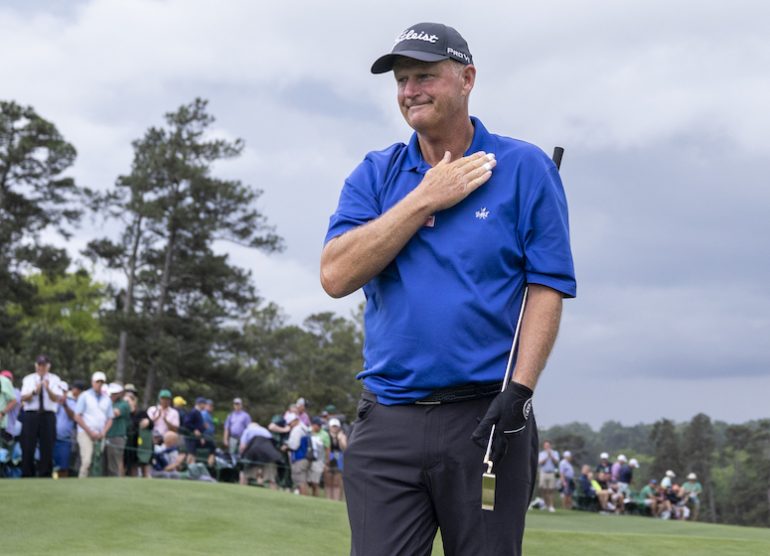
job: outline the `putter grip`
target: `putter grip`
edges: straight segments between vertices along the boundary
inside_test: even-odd
[[[553,152],[552,159],[558,169],[560,169],[562,159],[564,152],[564,147],[555,147]]]

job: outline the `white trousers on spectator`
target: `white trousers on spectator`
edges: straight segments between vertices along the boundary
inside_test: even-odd
[[[78,477],[80,478],[84,478],[88,477],[92,461],[95,442],[102,442],[102,440],[95,441],[84,431],[78,429],[77,436],[77,440],[79,448],[81,462]]]

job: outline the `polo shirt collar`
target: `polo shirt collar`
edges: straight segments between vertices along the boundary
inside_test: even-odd
[[[407,146],[407,152],[402,167],[403,170],[414,170],[424,174],[432,167],[423,159],[419,146],[418,135],[414,131]],[[470,115],[470,119],[474,127],[474,135],[471,143],[464,155],[466,156],[483,149],[484,145],[486,145],[489,137],[489,133],[478,118]]]

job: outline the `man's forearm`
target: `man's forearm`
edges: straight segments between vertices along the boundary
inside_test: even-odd
[[[513,380],[534,390],[541,373],[554,344],[558,332],[562,307],[562,294],[548,287],[536,284],[529,284],[529,291],[520,333],[518,354],[513,376]]]
[[[324,289],[330,296],[337,298],[345,296],[360,288],[385,268],[398,254],[406,244],[425,223],[430,214],[429,206],[420,200],[419,196],[410,194],[399,203],[378,218],[333,239],[323,249],[321,260],[321,282]]]

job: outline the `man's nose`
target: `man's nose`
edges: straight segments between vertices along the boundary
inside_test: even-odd
[[[409,78],[404,83],[403,93],[405,97],[412,97],[417,96],[420,92],[420,90],[417,79]]]

